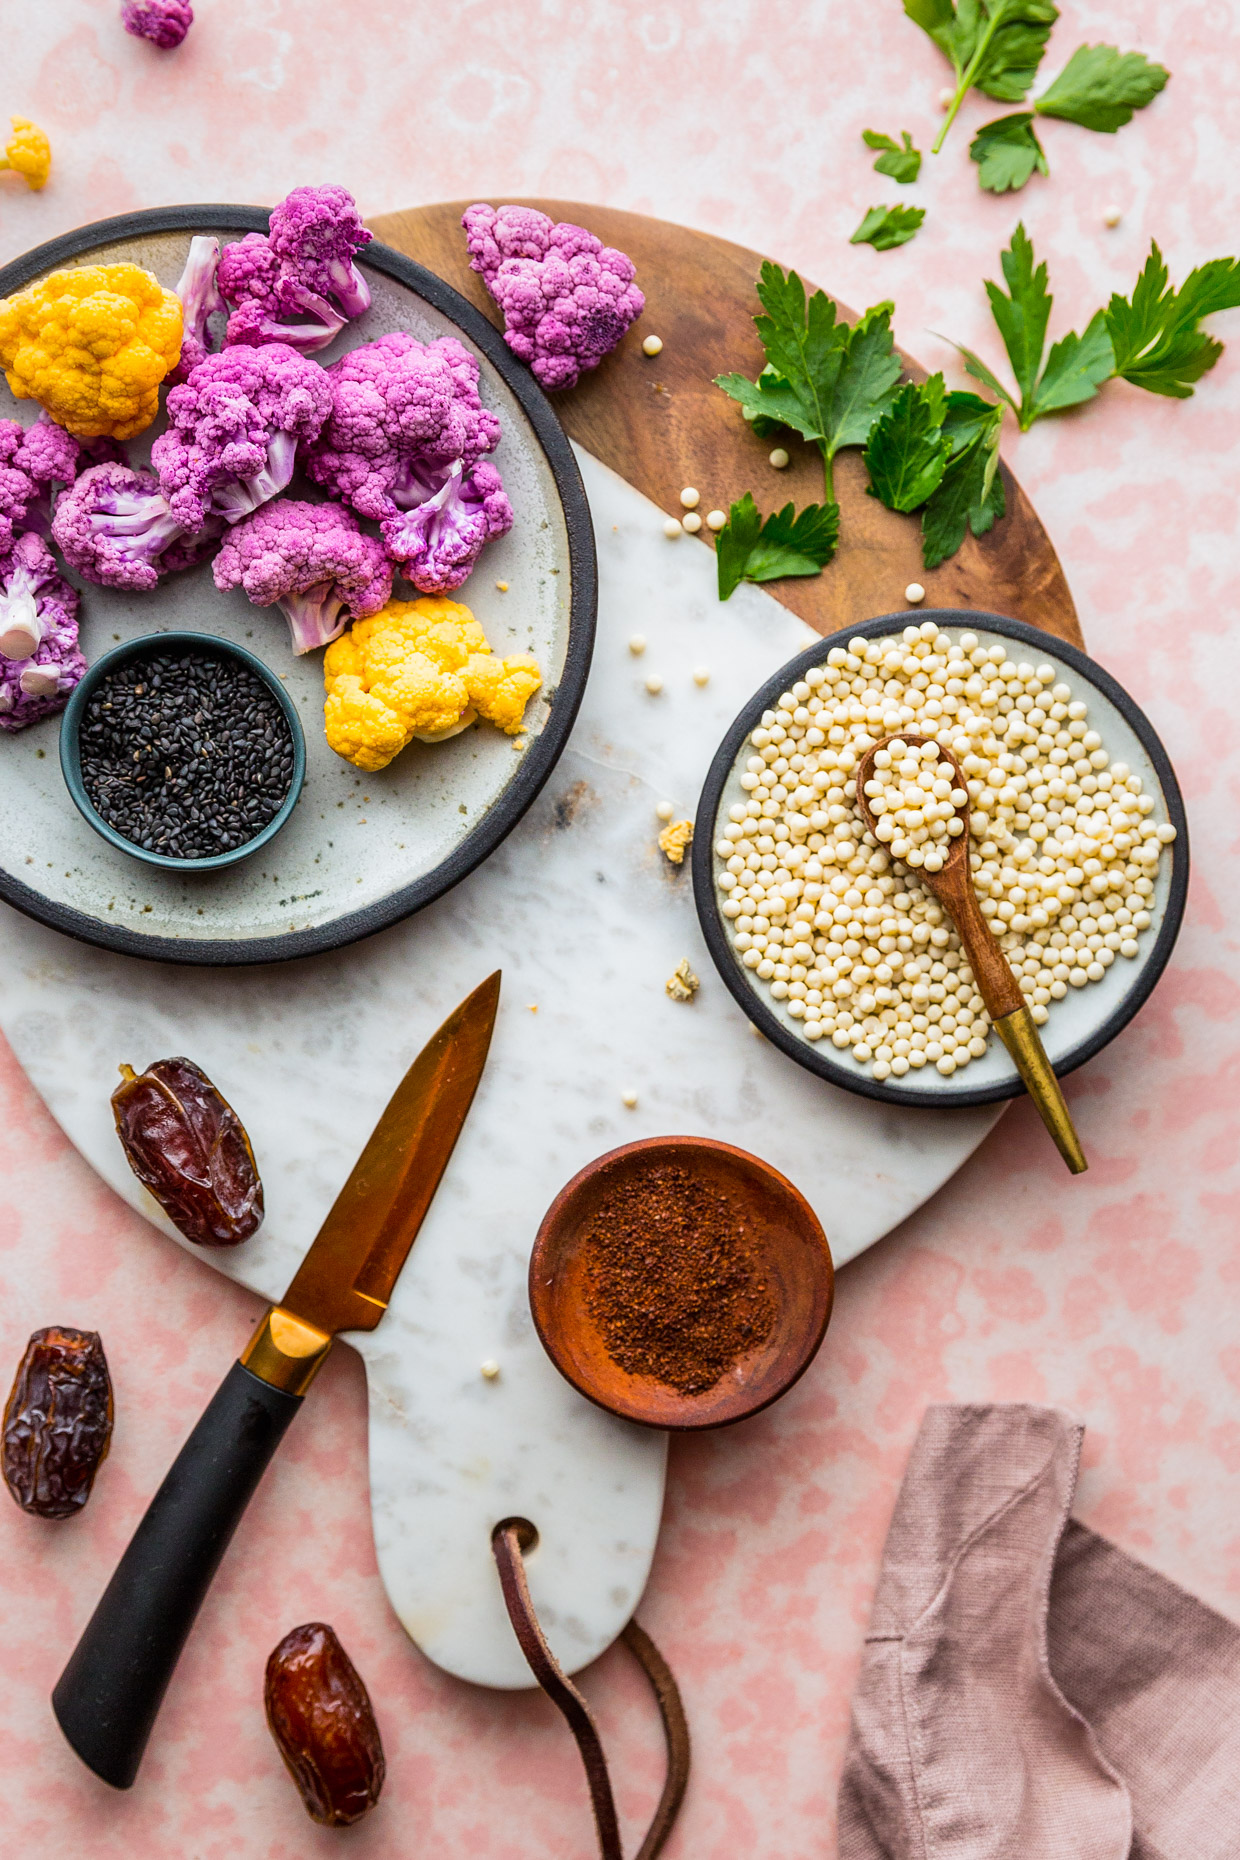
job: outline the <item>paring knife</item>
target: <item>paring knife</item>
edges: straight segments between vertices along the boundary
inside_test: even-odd
[[[141,1522],[53,1692],[52,1704],[62,1730],[79,1757],[107,1783],[125,1789],[133,1783],[160,1704],[197,1612],[248,1502],[338,1333],[376,1328],[450,1158],[484,1069],[498,1006],[500,975],[497,971],[454,1011],[415,1060],[390,1102],[282,1300],[268,1312],[181,1451]]]

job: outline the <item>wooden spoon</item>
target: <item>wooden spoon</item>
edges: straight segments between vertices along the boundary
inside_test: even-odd
[[[956,810],[964,828],[958,837],[934,844],[944,853],[944,863],[937,872],[915,867],[915,876],[950,913],[962,942],[985,1006],[1046,1126],[1072,1174],[1084,1173],[1088,1166],[1057,1079],[1044,1050],[1031,1010],[978,902],[969,867],[969,801]],[[866,826],[873,834],[877,821],[864,788],[873,779],[877,752],[897,742],[917,747],[934,740],[939,760],[953,769],[959,789],[967,794],[967,779],[954,754],[935,739],[901,730],[874,744],[857,768],[856,800]]]

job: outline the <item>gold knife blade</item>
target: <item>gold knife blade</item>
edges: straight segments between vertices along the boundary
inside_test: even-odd
[[[454,1010],[414,1061],[393,1096],[278,1306],[270,1307],[240,1359],[247,1369],[272,1385],[298,1395],[304,1394],[340,1330],[373,1330],[383,1316],[393,1288],[432,1201],[473,1100],[485,1066],[498,1006],[501,973],[497,970]]]

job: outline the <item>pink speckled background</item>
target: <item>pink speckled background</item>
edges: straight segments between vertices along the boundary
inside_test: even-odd
[[[1067,1403],[1088,1421],[1083,1517],[1240,1619],[1240,996],[1236,931],[1240,751],[1234,741],[1240,315],[1216,321],[1233,346],[1190,404],[1111,387],[1101,404],[1005,446],[1062,554],[1091,647],[1150,711],[1176,762],[1191,813],[1196,864],[1187,923],[1170,970],[1139,1022],[1068,1087],[1093,1169],[1072,1184],[1022,1104],[936,1201],[841,1277],[835,1321],[820,1361],[782,1406],[743,1428],[673,1446],[665,1533],[641,1616],[680,1673],[695,1735],[695,1778],[669,1855],[697,1860],[830,1860],[836,1775],[881,1542],[911,1437],[927,1399],[1026,1398]],[[202,0],[188,44],[169,56],[124,37],[112,0],[3,0],[4,108],[34,116],[54,138],[56,175],[41,197],[0,182],[0,258],[96,216],[169,201],[270,201],[307,179],[343,180],[368,212],[476,192],[591,198],[704,226],[794,263],[856,305],[894,294],[898,337],[930,365],[954,364],[932,328],[995,354],[980,282],[1022,212],[1057,286],[1056,333],[1131,283],[1153,233],[1179,278],[1197,260],[1234,250],[1240,216],[1238,15],[1229,0],[1078,0],[1052,40],[1050,71],[1083,39],[1141,48],[1173,67],[1169,91],[1116,139],[1046,124],[1053,174],[1013,201],[980,196],[966,154],[969,129],[998,110],[979,101],[912,197],[930,210],[918,240],[889,255],[845,243],[865,207],[898,191],[870,172],[860,128],[909,129],[928,147],[946,69],[894,0],[825,0],[777,10],[750,0],[457,1]],[[160,1239],[105,1191],[71,1150],[5,1050],[1,1050],[0,1381],[34,1326],[62,1320],[102,1330],[117,1386],[116,1444],[82,1520],[43,1527],[0,1498],[0,1579],[4,1593],[0,1741],[5,1852],[131,1860],[301,1860],[320,1854],[574,1860],[593,1851],[575,1752],[544,1701],[472,1691],[429,1668],[394,1624],[375,1569],[367,1507],[363,1374],[349,1351],[334,1358],[247,1519],[177,1677],[138,1787],[117,1797],[84,1773],[62,1743],[46,1706],[49,1689],[139,1511],[254,1321],[254,1301]],[[376,1697],[390,1768],[380,1810],[345,1838],[309,1824],[278,1762],[261,1718],[261,1661],[290,1625],[319,1615],[334,1622]],[[630,1847],[661,1780],[658,1732],[626,1656],[612,1652],[584,1680],[614,1753]]]

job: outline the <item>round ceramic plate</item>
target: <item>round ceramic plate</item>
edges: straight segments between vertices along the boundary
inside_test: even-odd
[[[532,651],[544,671],[543,687],[528,707],[526,747],[482,722],[438,746],[414,743],[383,772],[363,775],[328,749],[323,730],[322,653],[294,657],[280,610],[254,608],[240,591],[217,592],[208,565],[170,577],[152,594],[133,595],[82,583],[81,640],[88,663],[122,640],[155,631],[215,633],[251,649],[282,677],[304,723],[308,753],[305,789],[285,829],[251,861],[210,874],[154,870],[103,842],[78,815],[60,775],[55,720],[0,739],[0,897],[48,925],[103,947],[158,960],[216,965],[269,962],[331,950],[392,924],[442,895],[491,853],[531,805],[563,749],[584,690],[593,644],[597,582],[592,526],[578,467],[547,398],[490,323],[443,280],[386,247],[372,242],[361,257],[374,302],[318,359],[328,364],[346,350],[400,328],[425,341],[451,333],[480,358],[480,396],[501,418],[504,433],[494,455],[516,514],[511,532],[488,546],[459,596],[475,613],[494,652]],[[67,263],[133,261],[175,287],[193,234],[215,232],[223,243],[268,225],[265,212],[240,206],[164,208],[99,222],[36,249],[0,272],[0,297]],[[0,388],[0,413],[29,425],[38,410]],[[127,448],[134,463],[145,462],[163,417]],[[295,479],[289,494],[322,497]]]
[[[913,615],[917,623],[934,618],[951,639],[968,630],[983,644],[1020,642],[1039,663],[1048,663],[1088,707],[1088,719],[1113,761],[1125,761],[1158,801],[1155,815],[1176,827],[1177,838],[1159,860],[1149,928],[1140,934],[1137,958],[1115,960],[1103,978],[1054,1003],[1040,1032],[1049,1058],[1061,1076],[1095,1055],[1123,1029],[1148,997],[1170,957],[1182,920],[1188,877],[1188,838],[1183,804],[1170,761],[1148,719],[1117,682],[1078,649],[1020,622],[986,613],[940,610]],[[739,781],[751,750],[747,738],[780,694],[852,637],[875,638],[901,632],[910,622],[909,611],[886,615],[822,639],[781,669],[746,705],[725,736],[706,777],[695,825],[693,871],[696,905],[708,947],[724,982],[750,1019],[779,1048],[809,1070],[849,1090],[897,1104],[943,1107],[987,1104],[1008,1098],[1024,1089],[1004,1046],[992,1037],[987,1053],[948,1078],[930,1068],[881,1082],[848,1051],[823,1040],[813,1045],[763,982],[742,964],[721,906],[717,877],[724,867],[713,848],[732,805],[748,798]]]

